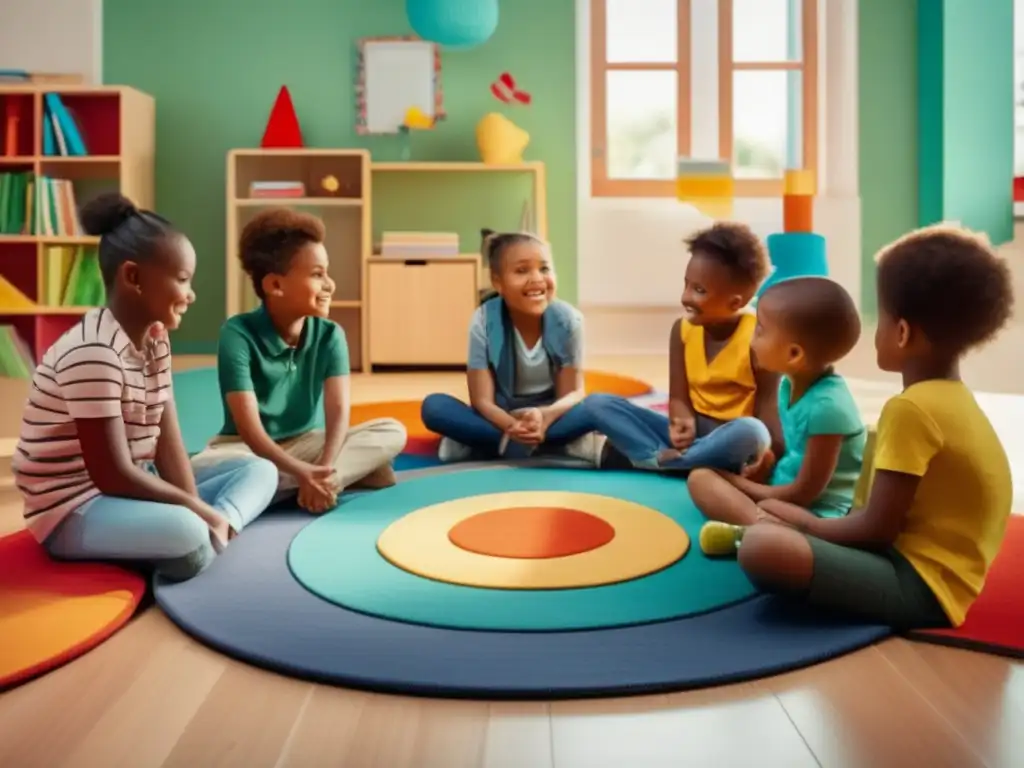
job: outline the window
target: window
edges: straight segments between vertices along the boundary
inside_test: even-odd
[[[677,157],[689,153],[690,107],[689,28],[691,0],[591,0],[591,117],[592,189],[595,196],[665,196],[673,194]]]
[[[737,195],[772,196],[781,194],[783,173],[788,168],[815,169],[817,162],[817,72],[816,63],[817,27],[816,0],[719,0],[719,148],[721,156],[732,159]]]
[[[814,168],[816,155],[816,0],[717,0],[717,17],[713,0],[591,0],[591,184],[593,196],[674,196],[677,158],[686,155],[732,157],[738,196],[770,196],[781,194],[783,170],[790,167]],[[691,104],[691,80],[707,75],[705,82],[718,82],[717,137],[717,146],[691,149],[691,115],[709,109],[714,105]],[[718,57],[694,58],[691,46],[691,21],[697,19],[701,30],[718,29]]]

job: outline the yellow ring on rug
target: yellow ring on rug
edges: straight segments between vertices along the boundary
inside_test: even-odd
[[[664,569],[681,559],[689,549],[690,540],[683,528],[663,513],[642,505],[614,497],[574,492],[522,491],[471,496],[424,507],[401,518],[386,528],[378,538],[377,547],[380,555],[397,567],[431,580],[484,588],[535,590],[576,588],[605,585],[631,580]],[[615,536],[608,544],[580,554],[547,559],[493,557],[464,550],[452,543],[448,534],[452,527],[472,516],[497,509],[540,506],[576,509],[603,519],[615,529]]]

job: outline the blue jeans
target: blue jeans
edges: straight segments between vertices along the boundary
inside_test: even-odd
[[[524,458],[532,453],[531,448],[510,440],[503,454],[499,450],[503,432],[481,415],[471,406],[448,394],[431,394],[424,399],[421,409],[421,419],[429,430],[470,448],[474,457],[482,459],[503,458]],[[539,448],[563,446],[595,430],[583,406],[576,405],[547,428],[545,443]]]
[[[672,448],[669,438],[669,420],[667,416],[636,405],[621,397],[604,394],[594,394],[588,396],[579,406],[588,414],[585,421],[607,437],[611,445],[626,457],[636,468],[690,471],[697,468],[710,468],[738,473],[743,467],[759,457],[771,444],[770,435],[765,425],[756,418],[744,417],[729,421],[696,438],[679,459],[660,465],[657,458],[662,451]]]
[[[65,517],[43,544],[50,555],[57,559],[123,561],[151,567],[159,574],[173,580],[185,580],[201,572],[215,557],[208,526],[196,513],[182,506],[127,498],[101,495],[90,500]],[[234,531],[240,531],[267,508],[278,486],[278,471],[274,464],[260,457],[230,458],[195,469],[199,497],[227,518]]]

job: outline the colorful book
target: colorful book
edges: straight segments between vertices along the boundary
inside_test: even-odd
[[[43,144],[44,155],[84,156],[89,154],[86,147],[77,123],[71,115],[58,94],[54,93],[44,94]]]
[[[0,325],[0,377],[23,379],[29,379],[34,371],[35,363],[28,346],[20,336],[14,327],[9,325]]]

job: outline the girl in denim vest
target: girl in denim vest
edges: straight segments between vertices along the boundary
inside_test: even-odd
[[[548,244],[531,234],[482,231],[484,256],[488,262],[494,293],[483,301],[470,323],[467,379],[470,404],[445,394],[430,394],[422,404],[422,419],[427,428],[442,436],[438,457],[445,462],[473,459],[524,458],[536,453],[562,453],[599,465],[605,438],[595,432],[588,414],[579,406],[585,396],[582,365],[583,347],[583,317],[573,306],[556,298],[556,275]]]

